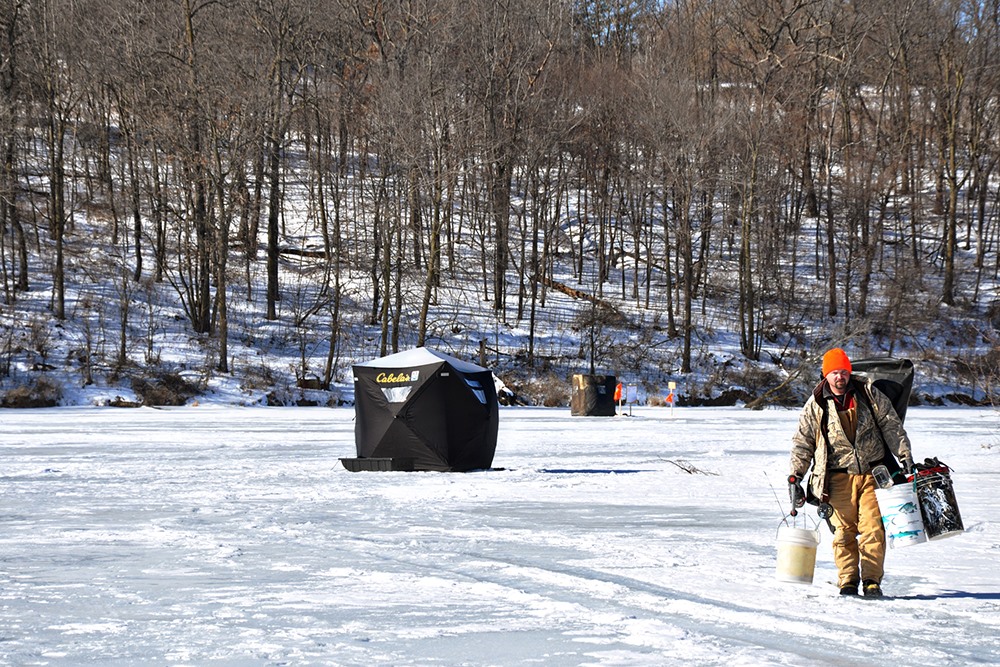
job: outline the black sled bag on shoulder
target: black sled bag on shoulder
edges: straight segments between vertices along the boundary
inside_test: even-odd
[[[904,422],[914,380],[914,366],[911,360],[886,357],[856,360],[852,362],[852,373],[872,379],[873,386],[889,398],[901,423]],[[902,473],[901,466],[890,450],[883,436],[884,455],[881,461],[894,479]]]

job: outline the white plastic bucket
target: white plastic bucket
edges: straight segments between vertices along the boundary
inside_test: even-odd
[[[778,527],[777,536],[777,553],[776,576],[779,581],[795,583],[811,584],[814,576],[817,548],[820,542],[820,534],[818,529],[812,530],[783,525]]]
[[[885,488],[878,488],[875,492],[889,546],[893,548],[909,546],[927,541],[927,536],[921,516],[920,504],[913,483],[904,483]]]

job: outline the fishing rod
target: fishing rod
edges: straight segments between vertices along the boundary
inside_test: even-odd
[[[794,517],[798,514],[794,506],[789,514],[785,514],[784,509],[775,488],[771,482],[769,477],[765,470],[763,473],[779,507],[779,511],[782,517],[783,522],[786,518],[786,517],[790,515]]]

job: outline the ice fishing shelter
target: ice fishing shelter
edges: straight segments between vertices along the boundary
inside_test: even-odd
[[[856,360],[851,362],[853,374],[870,378],[874,386],[888,397],[901,421],[904,421],[912,388],[914,373],[914,366],[910,360],[885,357]],[[887,467],[891,475],[899,475],[900,467],[887,444],[883,442],[885,455],[882,461]]]
[[[891,401],[900,420],[904,421],[912,389],[914,374],[914,365],[909,359],[900,359],[887,357],[856,360],[851,362],[852,373],[871,378],[874,386],[887,396]]]
[[[355,437],[358,458],[342,460],[349,470],[378,469],[405,469],[435,471],[466,471],[491,467],[497,443],[498,423],[498,403],[492,371],[429,348],[420,347],[353,366],[356,410]],[[381,464],[365,465],[374,461]]]
[[[614,394],[617,383],[616,375],[597,375],[575,374],[572,381],[571,406],[571,416],[616,416],[616,407]]]

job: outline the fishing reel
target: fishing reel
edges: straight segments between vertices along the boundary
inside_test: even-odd
[[[817,513],[820,518],[824,520],[832,534],[837,531],[830,520],[834,513],[833,506],[826,502],[821,502],[817,508]]]

